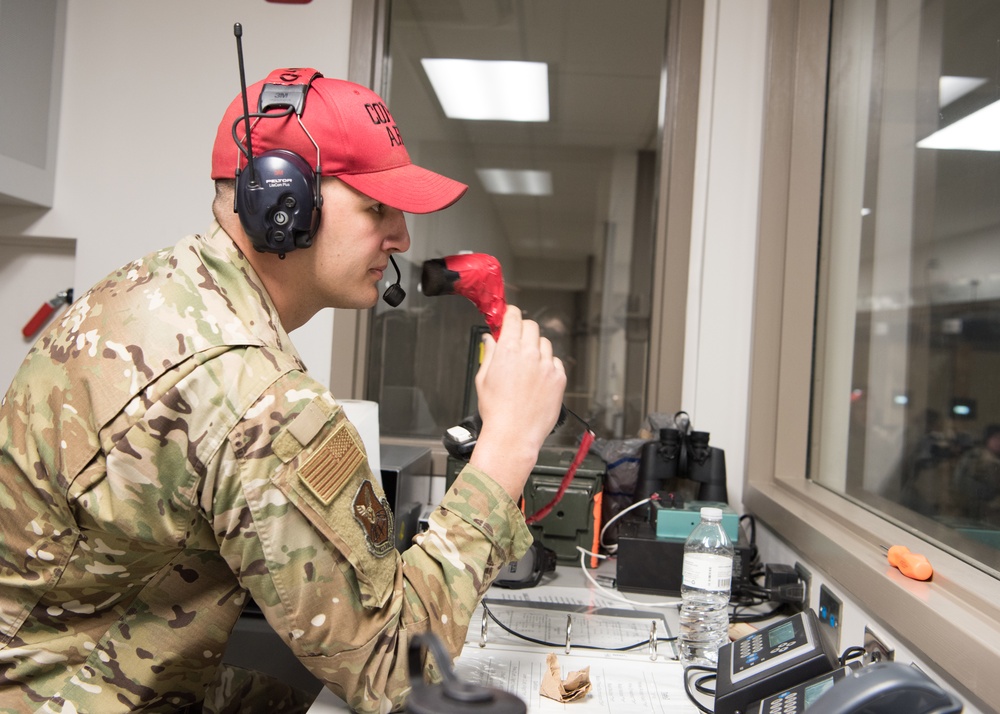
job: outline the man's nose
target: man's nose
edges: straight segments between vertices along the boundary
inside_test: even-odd
[[[385,242],[388,244],[388,249],[394,252],[406,252],[410,246],[410,239],[404,213],[394,208],[386,208],[390,212],[389,219],[389,223],[388,234]]]

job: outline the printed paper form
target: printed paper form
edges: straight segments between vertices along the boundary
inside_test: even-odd
[[[698,710],[688,699],[683,689],[683,671],[680,662],[661,660],[657,662],[638,660],[633,656],[612,655],[579,651],[568,656],[561,652],[556,653],[564,677],[570,672],[590,666],[589,674],[593,687],[584,699],[565,704],[543,697],[539,693],[543,672],[547,669],[546,658],[547,652],[543,647],[530,651],[497,648],[489,649],[467,644],[456,663],[455,672],[464,680],[503,689],[516,695],[526,703],[530,714],[544,714],[560,712],[582,714],[698,714]]]
[[[575,649],[567,656],[564,645],[567,615],[572,619],[571,644],[590,644],[614,647],[648,641],[652,620],[657,619],[657,637],[670,637],[672,632],[662,611],[647,610],[580,588],[562,588],[550,586],[524,591],[489,591],[486,601],[491,610],[505,624],[522,634],[561,646],[550,647],[529,643],[503,631],[495,622],[488,621],[486,647],[479,647],[483,609],[478,609],[472,620],[464,649],[454,665],[459,678],[509,691],[526,701],[530,713],[569,712],[580,714],[698,714],[698,710],[688,699],[683,687],[683,670],[670,644],[660,642],[654,662],[646,645],[627,652]],[[548,652],[556,653],[564,677],[569,673],[589,666],[592,689],[585,699],[565,704],[540,696],[539,692]],[[672,618],[676,628],[676,610]]]

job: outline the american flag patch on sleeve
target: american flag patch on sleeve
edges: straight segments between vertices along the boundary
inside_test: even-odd
[[[298,471],[299,477],[319,500],[325,505],[329,504],[359,466],[365,461],[366,457],[361,444],[346,420],[340,424],[312,456],[301,465]]]

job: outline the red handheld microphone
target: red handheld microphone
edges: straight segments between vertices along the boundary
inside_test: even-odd
[[[457,294],[465,297],[472,301],[482,314],[494,338],[498,338],[506,306],[503,275],[499,261],[493,256],[480,253],[469,253],[449,256],[439,259],[431,259],[424,262],[421,277],[421,291],[424,295],[433,296]]]
[[[483,315],[494,339],[498,338],[506,306],[503,277],[499,262],[494,256],[478,253],[468,253],[424,261],[421,279],[421,291],[428,296],[459,294],[471,300]],[[562,479],[558,491],[551,501],[526,518],[526,523],[530,525],[546,517],[561,499],[587,453],[595,437],[588,424],[574,414],[584,425],[586,429],[573,460]],[[556,427],[563,423],[567,409],[563,405]],[[592,558],[592,567],[596,567],[596,558]]]

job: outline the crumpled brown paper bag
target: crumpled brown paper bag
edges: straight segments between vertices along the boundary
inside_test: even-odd
[[[589,676],[589,666],[577,671],[571,672],[565,680],[561,679],[561,670],[556,655],[550,653],[547,657],[548,670],[544,673],[540,688],[541,695],[559,702],[570,702],[584,697],[590,690],[592,685]]]

